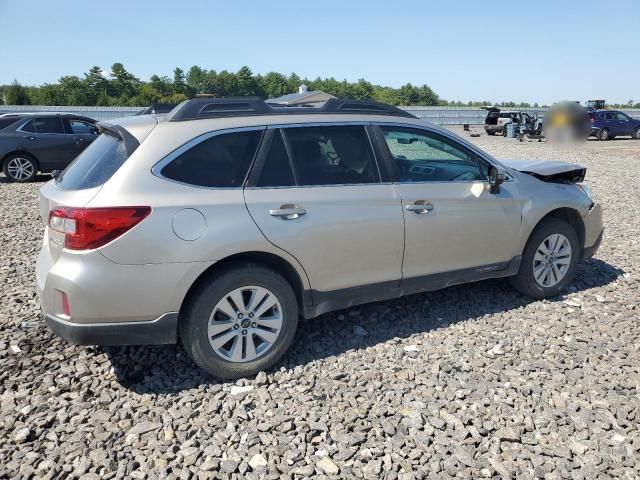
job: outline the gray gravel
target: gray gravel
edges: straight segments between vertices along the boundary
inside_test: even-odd
[[[200,373],[178,347],[90,348],[71,346],[51,335],[40,321],[32,274],[43,228],[35,206],[39,183],[24,185],[0,183],[0,285],[2,297],[0,312],[0,477],[23,478],[194,478],[298,478],[315,476],[401,479],[424,478],[638,478],[640,474],[640,222],[640,141],[589,142],[576,150],[483,136],[473,140],[501,158],[544,158],[577,161],[589,167],[588,178],[597,197],[605,203],[606,238],[596,257],[580,267],[577,278],[566,295],[547,301],[532,301],[512,291],[504,280],[488,281],[340,311],[303,324],[290,353],[274,370],[234,384],[215,382]]]

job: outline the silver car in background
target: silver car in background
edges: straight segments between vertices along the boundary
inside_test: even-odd
[[[76,344],[122,345],[175,343],[179,339],[196,364],[217,378],[234,378],[255,374],[276,362],[292,343],[299,316],[312,318],[336,309],[489,278],[509,277],[514,287],[528,296],[543,298],[556,295],[572,281],[578,262],[595,253],[603,236],[602,211],[583,183],[585,168],[562,162],[501,162],[449,131],[422,121],[397,108],[374,102],[332,99],[319,107],[275,107],[255,98],[234,99],[197,99],[182,103],[166,116],[143,115],[99,124],[101,135],[60,176],[41,187],[40,212],[46,228],[37,266],[37,287],[47,324],[58,335]]]

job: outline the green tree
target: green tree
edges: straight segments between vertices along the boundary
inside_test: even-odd
[[[118,98],[125,103],[132,97],[138,93],[138,89],[140,86],[140,80],[126,70],[122,63],[114,63],[111,68],[111,79],[109,83],[109,96]]]
[[[17,80],[15,80],[4,90],[4,101],[6,105],[25,105],[29,104],[29,99],[27,94],[27,90],[23,86],[19,84]]]
[[[211,93],[209,90],[209,78],[207,70],[205,70],[197,66],[192,66],[189,70],[186,75],[186,81],[187,85],[191,91],[195,94],[202,94]]]
[[[104,105],[108,104],[108,93],[107,95],[108,82],[103,73],[102,69],[98,66],[93,66],[88,73],[85,73],[84,83],[87,90],[88,100],[88,104],[93,105]]]
[[[183,70],[178,67],[174,68],[173,86],[173,94],[179,94],[186,95],[187,91],[186,77]]]

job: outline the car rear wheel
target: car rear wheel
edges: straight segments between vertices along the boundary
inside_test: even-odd
[[[597,135],[598,140],[605,141],[610,139],[609,131],[605,128],[604,128],[600,130]]]
[[[640,127],[637,127],[634,132],[633,137],[635,139],[640,140]]]
[[[181,314],[180,331],[183,346],[197,365],[211,375],[221,379],[233,379],[253,375],[272,366],[287,350],[295,334],[298,320],[298,308],[296,298],[290,284],[275,271],[257,265],[250,265],[229,270],[217,276],[197,290]]]
[[[38,173],[38,169],[36,161],[32,158],[23,154],[15,154],[6,159],[3,165],[3,172],[8,179],[14,182],[23,183],[33,181]]]
[[[556,296],[573,280],[580,255],[580,247],[578,237],[573,227],[564,221],[557,219],[548,219],[542,221],[536,228],[527,242],[518,275],[510,278],[510,282],[515,289],[526,295],[536,298],[546,298]]]

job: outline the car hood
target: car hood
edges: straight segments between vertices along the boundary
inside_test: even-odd
[[[504,165],[522,173],[531,175],[543,181],[557,183],[575,183],[582,182],[586,174],[586,168],[580,165],[559,161],[529,160],[500,160]]]

